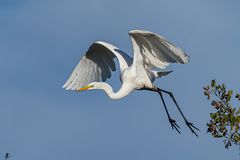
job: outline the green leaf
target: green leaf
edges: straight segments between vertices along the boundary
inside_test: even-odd
[[[218,135],[214,135],[214,138],[220,138],[224,136],[220,135],[216,134]]]
[[[240,112],[240,109],[239,107],[236,113],[237,116]]]
[[[230,114],[230,123],[233,124],[234,122],[234,118],[232,114]],[[232,130],[232,129],[231,128],[231,130]]]
[[[234,136],[234,140],[238,142],[240,142],[240,138],[236,133]]]
[[[240,116],[237,116],[236,121],[239,125],[240,122]]]
[[[236,98],[239,98],[240,96],[240,94],[237,93],[236,96]]]
[[[233,92],[233,90],[229,90],[228,93],[228,95],[232,96]]]
[[[216,116],[215,113],[210,113],[210,116],[213,120]]]
[[[220,122],[220,117],[216,117],[215,120],[217,123]]]
[[[225,84],[222,84],[222,85],[223,90],[227,89],[226,88]]]
[[[215,87],[216,86],[216,82],[217,81],[213,80],[211,82],[211,87]]]
[[[240,100],[240,94],[237,93],[235,97],[239,100]]]

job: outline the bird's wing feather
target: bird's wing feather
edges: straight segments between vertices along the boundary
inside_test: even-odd
[[[67,90],[76,90],[87,85],[92,82],[96,82],[105,81],[109,78],[111,78],[111,72],[116,70],[116,66],[113,58],[117,58],[119,62],[120,68],[120,70],[123,70],[124,68],[129,66],[132,61],[132,58],[130,57],[125,53],[113,45],[105,42],[99,41],[97,42],[96,42],[91,45],[86,53],[81,59],[66,82],[63,86]]]
[[[150,69],[155,67],[163,69],[167,67],[170,63],[180,63],[184,64],[189,62],[189,56],[186,54],[184,52],[181,48],[175,46],[171,43],[165,38],[152,32],[139,30],[133,30],[129,32],[130,37],[132,42],[134,54],[133,63],[135,64],[141,62],[139,63],[143,63]]]

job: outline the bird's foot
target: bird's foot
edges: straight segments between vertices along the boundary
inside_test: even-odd
[[[172,129],[174,129],[180,134],[181,134],[179,130],[180,128],[177,123],[174,119],[169,118],[169,121],[172,127]]]
[[[194,126],[194,124],[187,121],[185,122],[187,126],[188,126],[192,133],[196,135],[198,138],[198,136],[194,130],[194,129],[200,131],[197,127]]]

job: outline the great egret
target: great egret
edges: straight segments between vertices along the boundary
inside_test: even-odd
[[[112,99],[119,99],[124,97],[134,90],[147,90],[155,92],[159,94],[161,98],[170,123],[173,129],[180,133],[180,128],[174,119],[171,118],[163,98],[162,92],[168,94],[172,99],[186,124],[197,137],[197,135],[194,129],[199,130],[195,126],[186,119],[175,99],[171,92],[161,89],[154,85],[154,80],[170,73],[172,71],[162,71],[158,69],[164,69],[171,63],[180,63],[184,64],[189,62],[189,56],[185,54],[181,48],[175,46],[165,38],[152,32],[140,30],[131,30],[129,33],[133,48],[133,58],[132,58],[112,44],[101,41],[97,41],[91,45],[85,55],[81,59],[66,82],[63,86],[66,90],[72,90],[79,91],[96,89],[100,90],[104,90],[107,95]],[[109,78],[111,78],[111,71],[116,71],[116,65],[114,61],[115,57],[118,60],[120,68],[120,79],[122,83],[121,87],[117,92],[113,92],[112,88],[109,84],[104,82]]]

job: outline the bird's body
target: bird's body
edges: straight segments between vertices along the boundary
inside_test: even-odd
[[[90,83],[90,85],[94,85],[94,89],[100,89],[105,91],[108,96],[112,99],[118,99],[122,98],[126,96],[134,90],[137,89],[145,88],[145,87],[149,88],[153,88],[153,82],[154,78],[153,77],[152,78],[153,74],[149,74],[149,72],[147,72],[142,68],[140,68],[140,67],[136,69],[134,66],[130,66],[130,67],[125,69],[120,76],[121,78],[122,84],[118,92],[114,93],[112,87],[108,84],[104,82],[96,82]],[[138,72],[142,74],[137,74]]]
[[[78,91],[95,89],[104,90],[107,95],[112,99],[119,99],[124,97],[135,90],[148,90],[156,92],[160,94],[170,122],[172,126],[179,132],[177,123],[170,118],[162,96],[162,91],[168,94],[175,100],[171,92],[160,89],[153,84],[154,80],[162,76],[168,75],[171,71],[160,70],[166,68],[171,63],[180,63],[184,64],[189,62],[189,56],[185,54],[181,48],[175,46],[165,38],[152,32],[139,30],[134,30],[129,32],[133,47],[133,58],[132,58],[112,44],[101,41],[97,41],[90,46],[85,56],[82,57],[80,61],[63,87],[67,90],[73,90]],[[114,92],[111,86],[104,81],[111,77],[111,71],[116,71],[116,65],[114,61],[115,57],[118,60],[120,72],[120,79],[122,83],[120,89],[116,92]],[[183,115],[185,121],[194,134],[195,132],[192,130],[191,125],[196,128],[186,120]],[[178,105],[176,104],[179,109]]]

